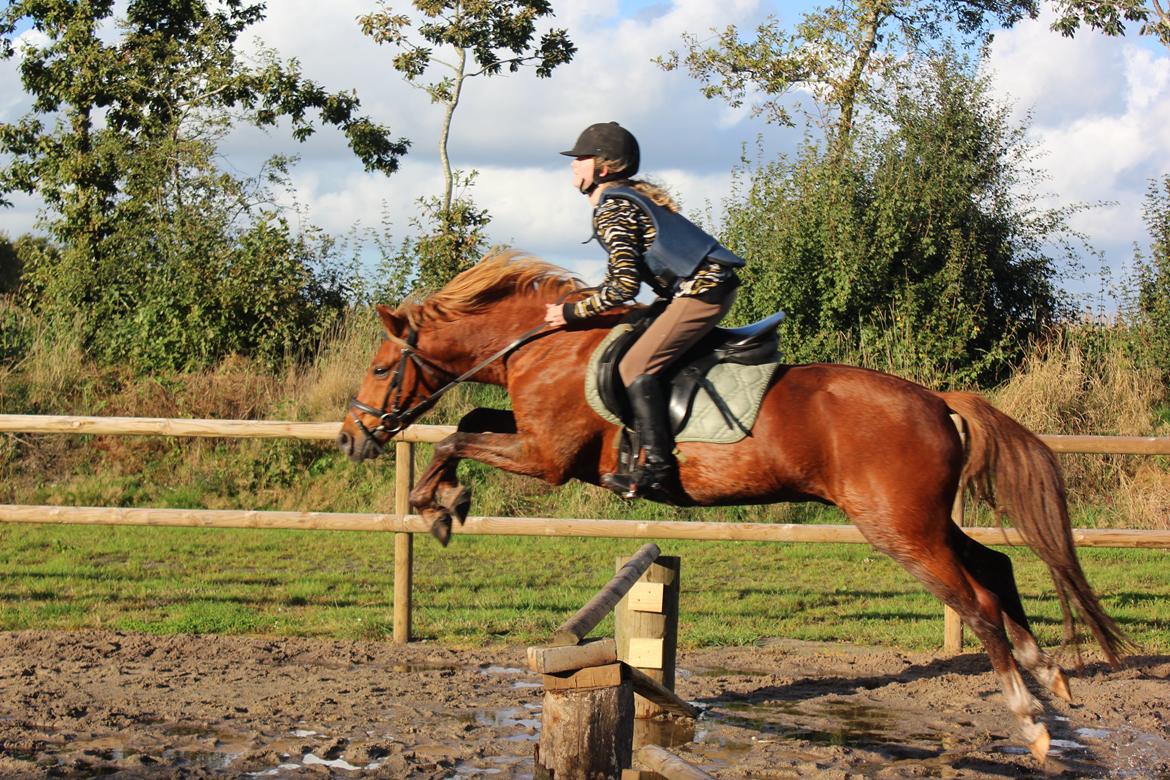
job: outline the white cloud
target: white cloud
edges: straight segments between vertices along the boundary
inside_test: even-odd
[[[1016,101],[1017,117],[1031,111],[1030,135],[1044,153],[1038,161],[1050,177],[1049,188],[1061,203],[1103,204],[1075,216],[1072,225],[1088,234],[1093,245],[1105,253],[1104,262],[1115,273],[1130,260],[1134,243],[1149,244],[1141,216],[1141,205],[1149,180],[1170,173],[1170,53],[1134,38],[1109,38],[1084,30],[1074,39],[1066,39],[1048,29],[1051,20],[1043,18],[997,34],[988,63],[995,73],[995,85],[1001,97]],[[1092,281],[1069,285],[1074,292],[1092,292],[1095,288]]]

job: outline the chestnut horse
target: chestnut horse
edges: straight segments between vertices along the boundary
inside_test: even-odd
[[[1072,539],[1062,475],[1054,454],[1033,434],[974,394],[934,392],[895,376],[843,365],[815,364],[779,368],[750,435],[735,444],[678,444],[681,489],[673,503],[708,506],[815,500],[838,505],[874,547],[892,557],[959,614],[983,644],[1032,753],[1042,762],[1050,744],[1047,728],[1035,719],[1043,708],[1025,686],[1017,662],[1056,695],[1071,701],[1065,674],[1038,645],[1023,609],[1008,556],[970,539],[950,518],[955,493],[963,484],[1015,522],[1026,542],[1050,568],[1062,608],[1066,640],[1076,640],[1071,619],[1075,609],[1115,666],[1128,643],[1118,626],[1105,614],[1080,567]],[[477,410],[463,418],[458,431],[436,445],[434,459],[409,496],[412,505],[433,522],[437,537],[446,542],[453,518],[465,519],[471,495],[456,479],[456,465],[465,458],[560,485],[572,478],[598,485],[600,475],[616,469],[618,428],[589,408],[583,392],[586,361],[617,320],[615,314],[577,330],[543,328],[545,304],[582,294],[582,284],[562,269],[513,251],[489,256],[422,303],[377,308],[386,333],[338,436],[339,447],[354,461],[376,456],[388,439],[413,422],[449,388],[466,378],[507,388],[513,411]],[[969,435],[966,450],[949,415],[962,417]]]

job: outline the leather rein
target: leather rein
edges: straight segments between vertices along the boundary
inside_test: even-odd
[[[386,337],[401,346],[401,355],[380,407],[374,407],[352,397],[349,403],[352,419],[371,444],[381,453],[385,444],[434,406],[449,390],[470,379],[481,370],[534,339],[548,328],[547,323],[541,323],[461,375],[456,376],[417,350],[418,330],[410,326],[406,340],[387,332]],[[448,381],[426,398],[410,407],[405,385],[405,370],[408,363],[414,364],[417,375],[427,377],[427,388],[438,374],[447,377]],[[378,426],[369,429],[355,411],[378,417]],[[385,434],[385,439],[380,442],[376,434]]]

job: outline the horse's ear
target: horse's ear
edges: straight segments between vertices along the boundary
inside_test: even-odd
[[[398,315],[394,310],[387,306],[380,304],[375,307],[380,320],[389,334],[397,336],[401,334],[406,328],[406,322],[405,318]]]

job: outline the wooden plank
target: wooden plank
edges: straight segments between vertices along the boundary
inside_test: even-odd
[[[538,673],[547,674],[615,663],[617,659],[616,642],[611,638],[599,638],[574,646],[542,647],[528,647],[527,652],[528,662],[531,670]]]
[[[653,542],[642,546],[638,551],[590,601],[558,628],[549,644],[553,646],[572,645],[578,644],[617,604],[633,585],[660,554],[659,548]]]
[[[635,668],[623,664],[634,686],[634,691],[668,711],[691,718],[698,718],[699,711],[672,691],[664,687],[661,683]]]
[[[661,637],[657,638],[639,637],[630,637],[626,657],[622,659],[635,668],[644,669],[662,670],[664,666],[664,651],[665,639]]]
[[[221,438],[278,438],[303,440],[334,441],[340,430],[340,422],[307,422],[163,418],[62,416],[46,415],[0,415],[0,432],[85,434],[90,435],[152,435],[176,437]],[[395,441],[424,442],[438,442],[457,431],[455,426],[412,426],[396,437]]]
[[[577,690],[611,687],[619,685],[630,677],[621,663],[613,663],[602,666],[588,667],[583,669],[543,675],[542,682],[546,691]]]
[[[97,525],[132,525],[239,528],[281,528],[299,530],[331,530],[430,533],[430,523],[418,515],[408,515],[316,512],[88,507],[68,507],[56,505],[0,505],[0,522]],[[868,543],[855,527],[846,525],[806,525],[672,521],[639,521],[543,518],[469,517],[459,533],[475,535],[652,539],[674,539],[808,543]],[[1170,531],[1122,529],[1072,529],[1073,541],[1081,547],[1170,549]],[[1024,546],[1022,536],[1012,528],[968,527],[963,533],[986,545]]]
[[[673,753],[658,745],[644,745],[637,752],[638,761],[651,770],[667,780],[715,780],[712,776],[682,759]]]
[[[655,613],[662,613],[663,609],[665,589],[665,584],[656,582],[638,581],[631,589],[628,595],[627,608],[633,611]]]

